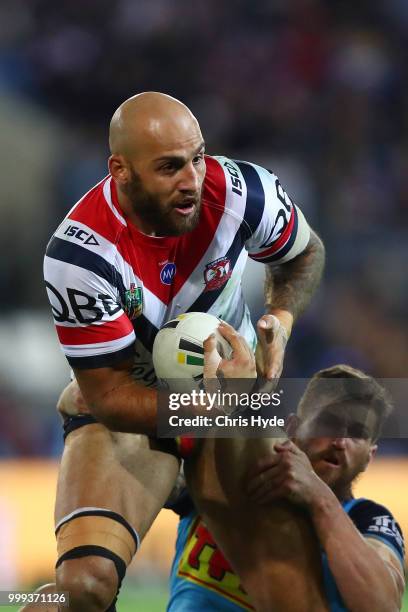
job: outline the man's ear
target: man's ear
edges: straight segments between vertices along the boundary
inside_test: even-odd
[[[108,164],[109,171],[113,178],[119,183],[126,183],[129,179],[129,170],[128,165],[122,155],[113,154],[109,157]]]
[[[296,414],[292,413],[287,417],[286,422],[285,430],[289,438],[295,438],[300,424],[301,422],[299,418]]]
[[[378,449],[378,445],[376,444],[375,444],[370,447],[369,455],[369,459],[368,463],[372,461],[372,460],[375,456]]]

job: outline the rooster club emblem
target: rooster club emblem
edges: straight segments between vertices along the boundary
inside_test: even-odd
[[[210,291],[218,289],[224,285],[228,280],[231,277],[232,271],[231,263],[229,258],[224,256],[206,265],[204,272],[204,278],[206,287],[205,291]]]

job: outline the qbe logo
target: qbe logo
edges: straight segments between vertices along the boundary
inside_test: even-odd
[[[160,279],[163,284],[167,285],[171,285],[172,282],[176,273],[176,266],[175,264],[171,262],[167,262],[160,272]]]

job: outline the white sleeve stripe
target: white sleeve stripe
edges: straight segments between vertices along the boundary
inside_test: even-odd
[[[106,354],[118,351],[132,344],[135,340],[135,334],[133,330],[127,335],[116,340],[91,344],[75,345],[61,345],[62,349],[66,356],[71,357],[86,357]]]
[[[298,223],[297,234],[293,245],[289,251],[282,258],[278,258],[279,263],[283,263],[290,260],[294,258],[305,250],[309,242],[310,238],[310,228],[301,210],[297,206],[296,208],[298,216]],[[276,254],[279,255],[279,252]]]
[[[119,212],[114,205],[111,196],[111,185],[112,177],[109,177],[105,183],[103,187],[103,193],[106,201],[109,207],[115,216],[120,222],[122,225],[127,226],[127,222]]]

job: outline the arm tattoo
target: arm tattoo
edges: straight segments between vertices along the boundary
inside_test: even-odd
[[[292,260],[284,264],[272,266],[266,266],[265,297],[267,311],[278,309],[286,310],[292,313],[295,321],[308,305],[320,281],[324,267],[325,253],[323,244],[319,237],[312,231],[308,246],[302,253]]]

